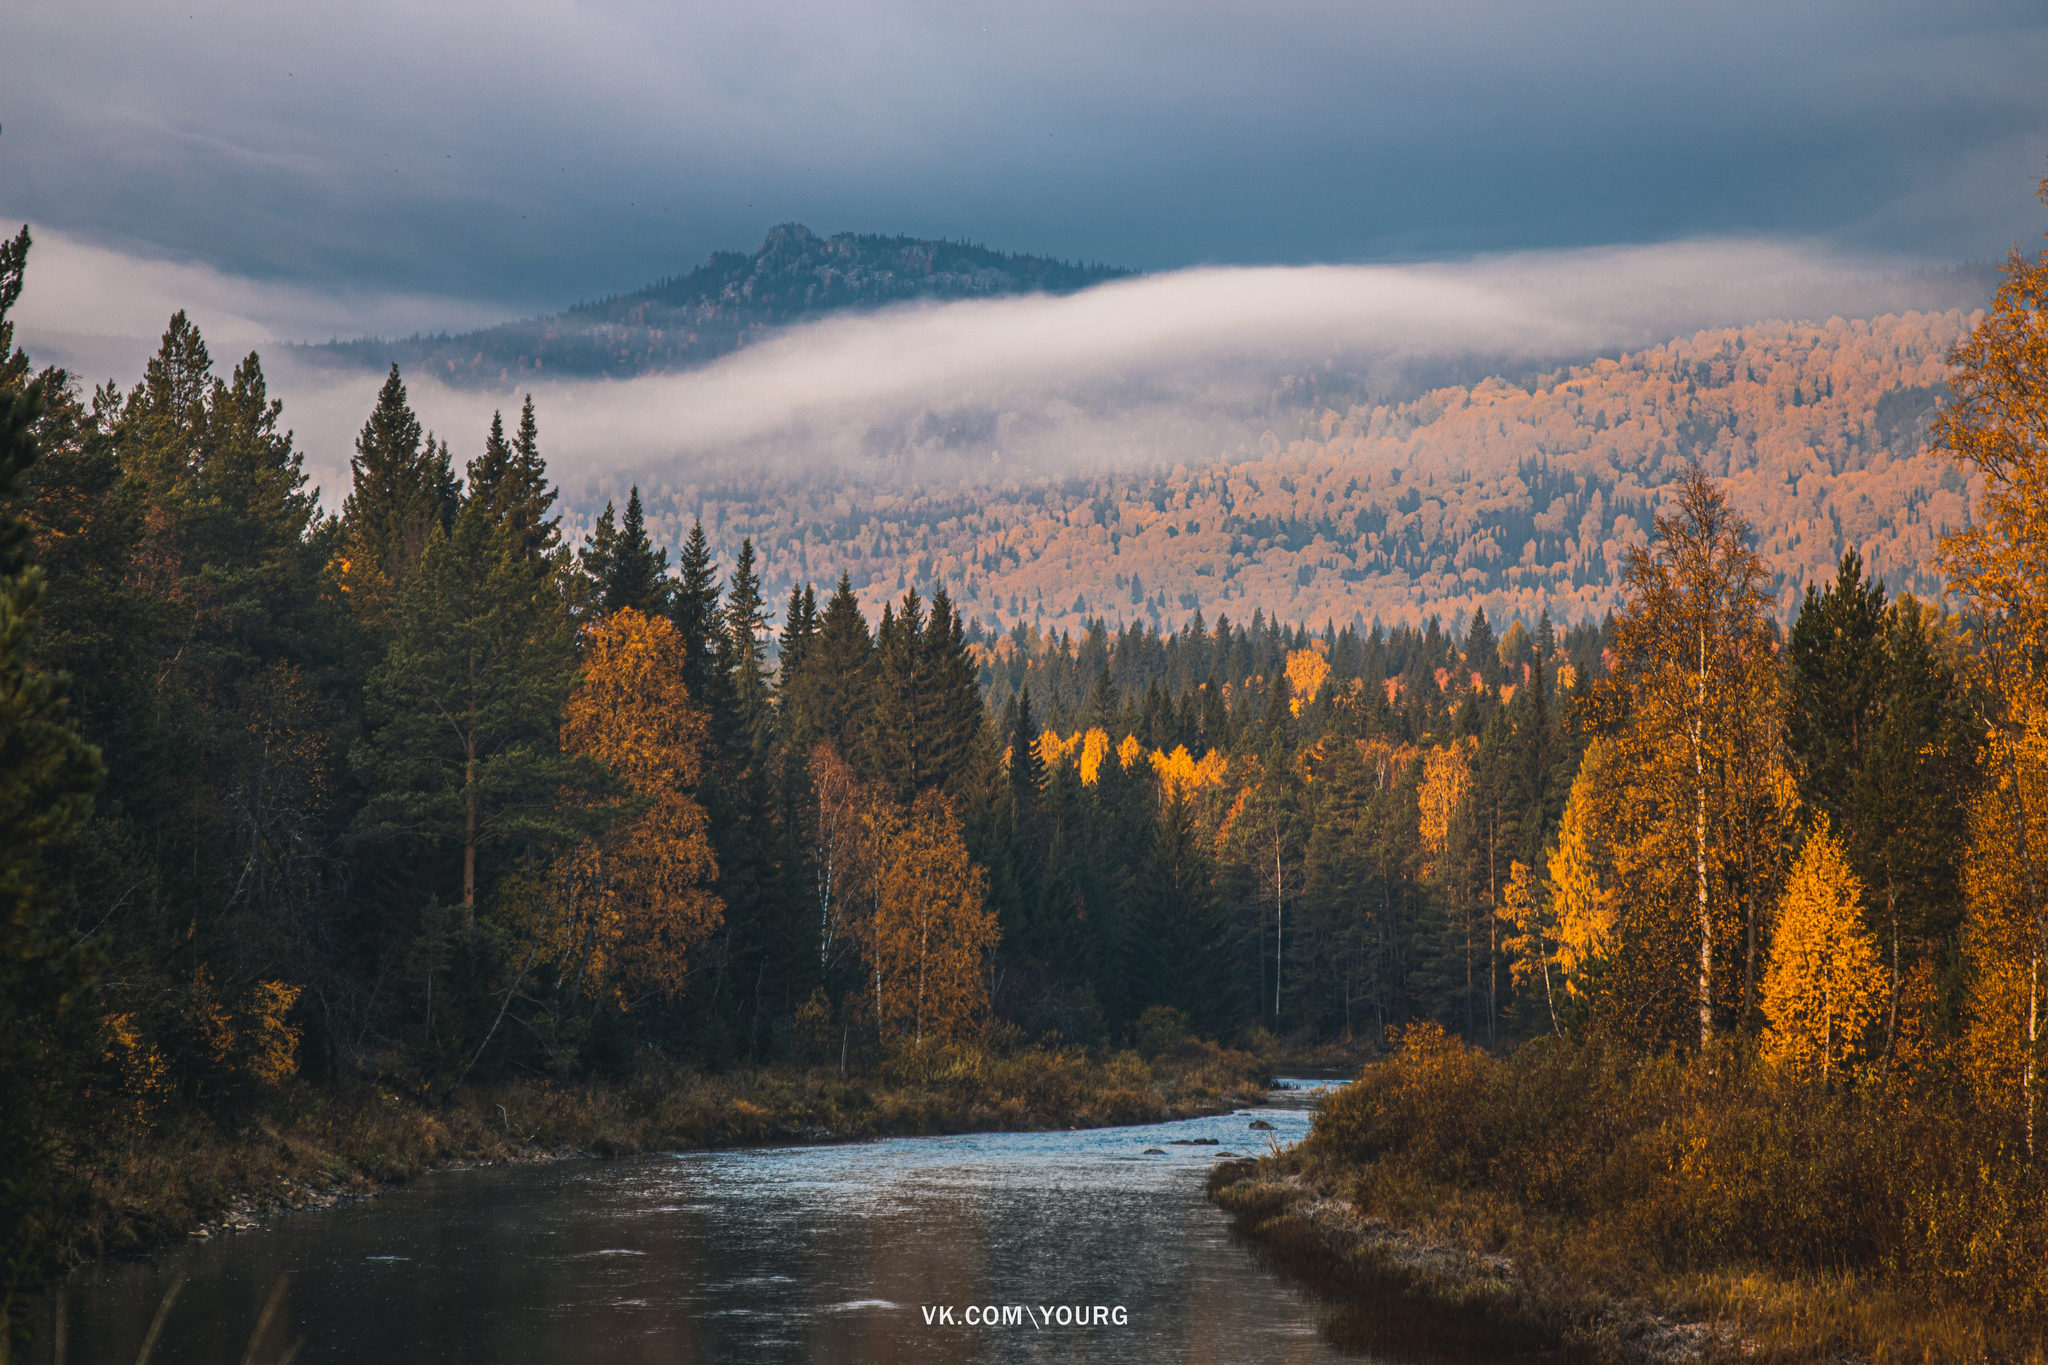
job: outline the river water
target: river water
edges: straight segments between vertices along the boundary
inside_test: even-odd
[[[504,1166],[435,1174],[369,1202],[267,1218],[260,1228],[182,1244],[147,1262],[109,1262],[72,1280],[67,1290],[68,1362],[132,1365],[169,1285],[183,1282],[151,1361],[158,1365],[240,1362],[267,1300],[288,1276],[256,1359],[270,1365],[302,1342],[294,1362],[719,1362],[1298,1362],[1336,1359],[1317,1331],[1315,1310],[1229,1240],[1225,1216],[1203,1198],[1205,1173],[1224,1151],[1249,1155],[1303,1136],[1315,1081],[1284,1081],[1272,1107],[1165,1125],[1044,1133],[994,1134]]]

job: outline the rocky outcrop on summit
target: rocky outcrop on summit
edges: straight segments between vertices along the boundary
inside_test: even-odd
[[[542,376],[615,378],[685,369],[730,353],[772,329],[834,312],[857,311],[918,300],[944,301],[1038,293],[1067,293],[1136,272],[997,251],[967,243],[845,233],[823,238],[798,223],[774,227],[756,252],[716,252],[703,266],[630,293],[579,305],[551,317],[522,320],[467,334],[329,343],[311,350],[381,368],[395,360],[407,374],[429,374],[452,385],[513,388]]]

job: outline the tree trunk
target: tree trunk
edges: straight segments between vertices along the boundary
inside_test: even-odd
[[[469,652],[469,725],[465,737],[465,831],[463,884],[464,926],[466,931],[474,928],[475,884],[475,869],[479,818],[476,779],[477,750],[476,715],[476,664],[474,647]]]
[[[1488,937],[1489,951],[1488,1040],[1490,1045],[1497,1043],[1497,916],[1495,912],[1498,905],[1497,870],[1497,827],[1498,813],[1497,805],[1489,824],[1489,890]]]
[[[1901,989],[1900,950],[1895,881],[1887,877],[1886,897],[1891,939],[1890,999],[1883,1056],[1888,1067],[1893,1056],[1897,1035],[1898,1011]]]
[[[1282,860],[1282,845],[1280,836],[1276,833],[1274,840],[1275,854],[1276,918],[1276,945],[1274,991],[1274,1016],[1277,1022],[1281,1008],[1282,974],[1284,946],[1284,872]]]
[[[1756,838],[1753,819],[1746,823],[1747,833],[1744,846],[1744,970],[1742,990],[1742,1015],[1737,1031],[1747,1031],[1752,1025],[1756,1008],[1755,986],[1757,945],[1757,901],[1755,881],[1754,856]]]
[[[1692,741],[1695,772],[1695,863],[1697,908],[1701,938],[1698,987],[1700,1045],[1703,1052],[1711,1043],[1712,1019],[1713,932],[1709,905],[1707,855],[1707,790],[1704,773],[1704,752],[1707,711],[1706,631],[1703,624],[1699,632],[1699,663],[1698,710],[1694,720]]]

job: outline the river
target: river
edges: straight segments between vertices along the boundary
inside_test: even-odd
[[[1004,1133],[515,1165],[438,1173],[371,1201],[268,1218],[259,1228],[181,1244],[146,1262],[108,1262],[74,1278],[67,1290],[68,1365],[132,1365],[167,1288],[182,1280],[151,1365],[209,1365],[239,1361],[267,1301],[287,1277],[257,1360],[273,1365],[298,1343],[294,1365],[328,1362],[849,1362],[1303,1362],[1338,1358],[1317,1332],[1315,1310],[1229,1240],[1225,1216],[1203,1198],[1204,1176],[1223,1151],[1250,1154],[1303,1136],[1315,1081],[1284,1081],[1271,1107],[1173,1124],[1044,1133]]]

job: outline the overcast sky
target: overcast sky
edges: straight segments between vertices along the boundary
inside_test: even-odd
[[[227,0],[77,0],[15,8],[0,57],[0,211],[84,252],[162,262],[154,278],[291,286],[258,327],[284,335],[473,322],[498,310],[544,310],[690,268],[714,249],[754,246],[772,223],[945,237],[1158,270],[1205,263],[1369,262],[1716,236],[1789,238],[1844,251],[1940,260],[2000,257],[2014,241],[2037,246],[2043,218],[2031,194],[2048,152],[2048,6],[2024,3],[1433,3],[875,3],[785,4],[370,0],[312,7]],[[91,311],[123,305],[83,294],[75,331],[113,331]]]

